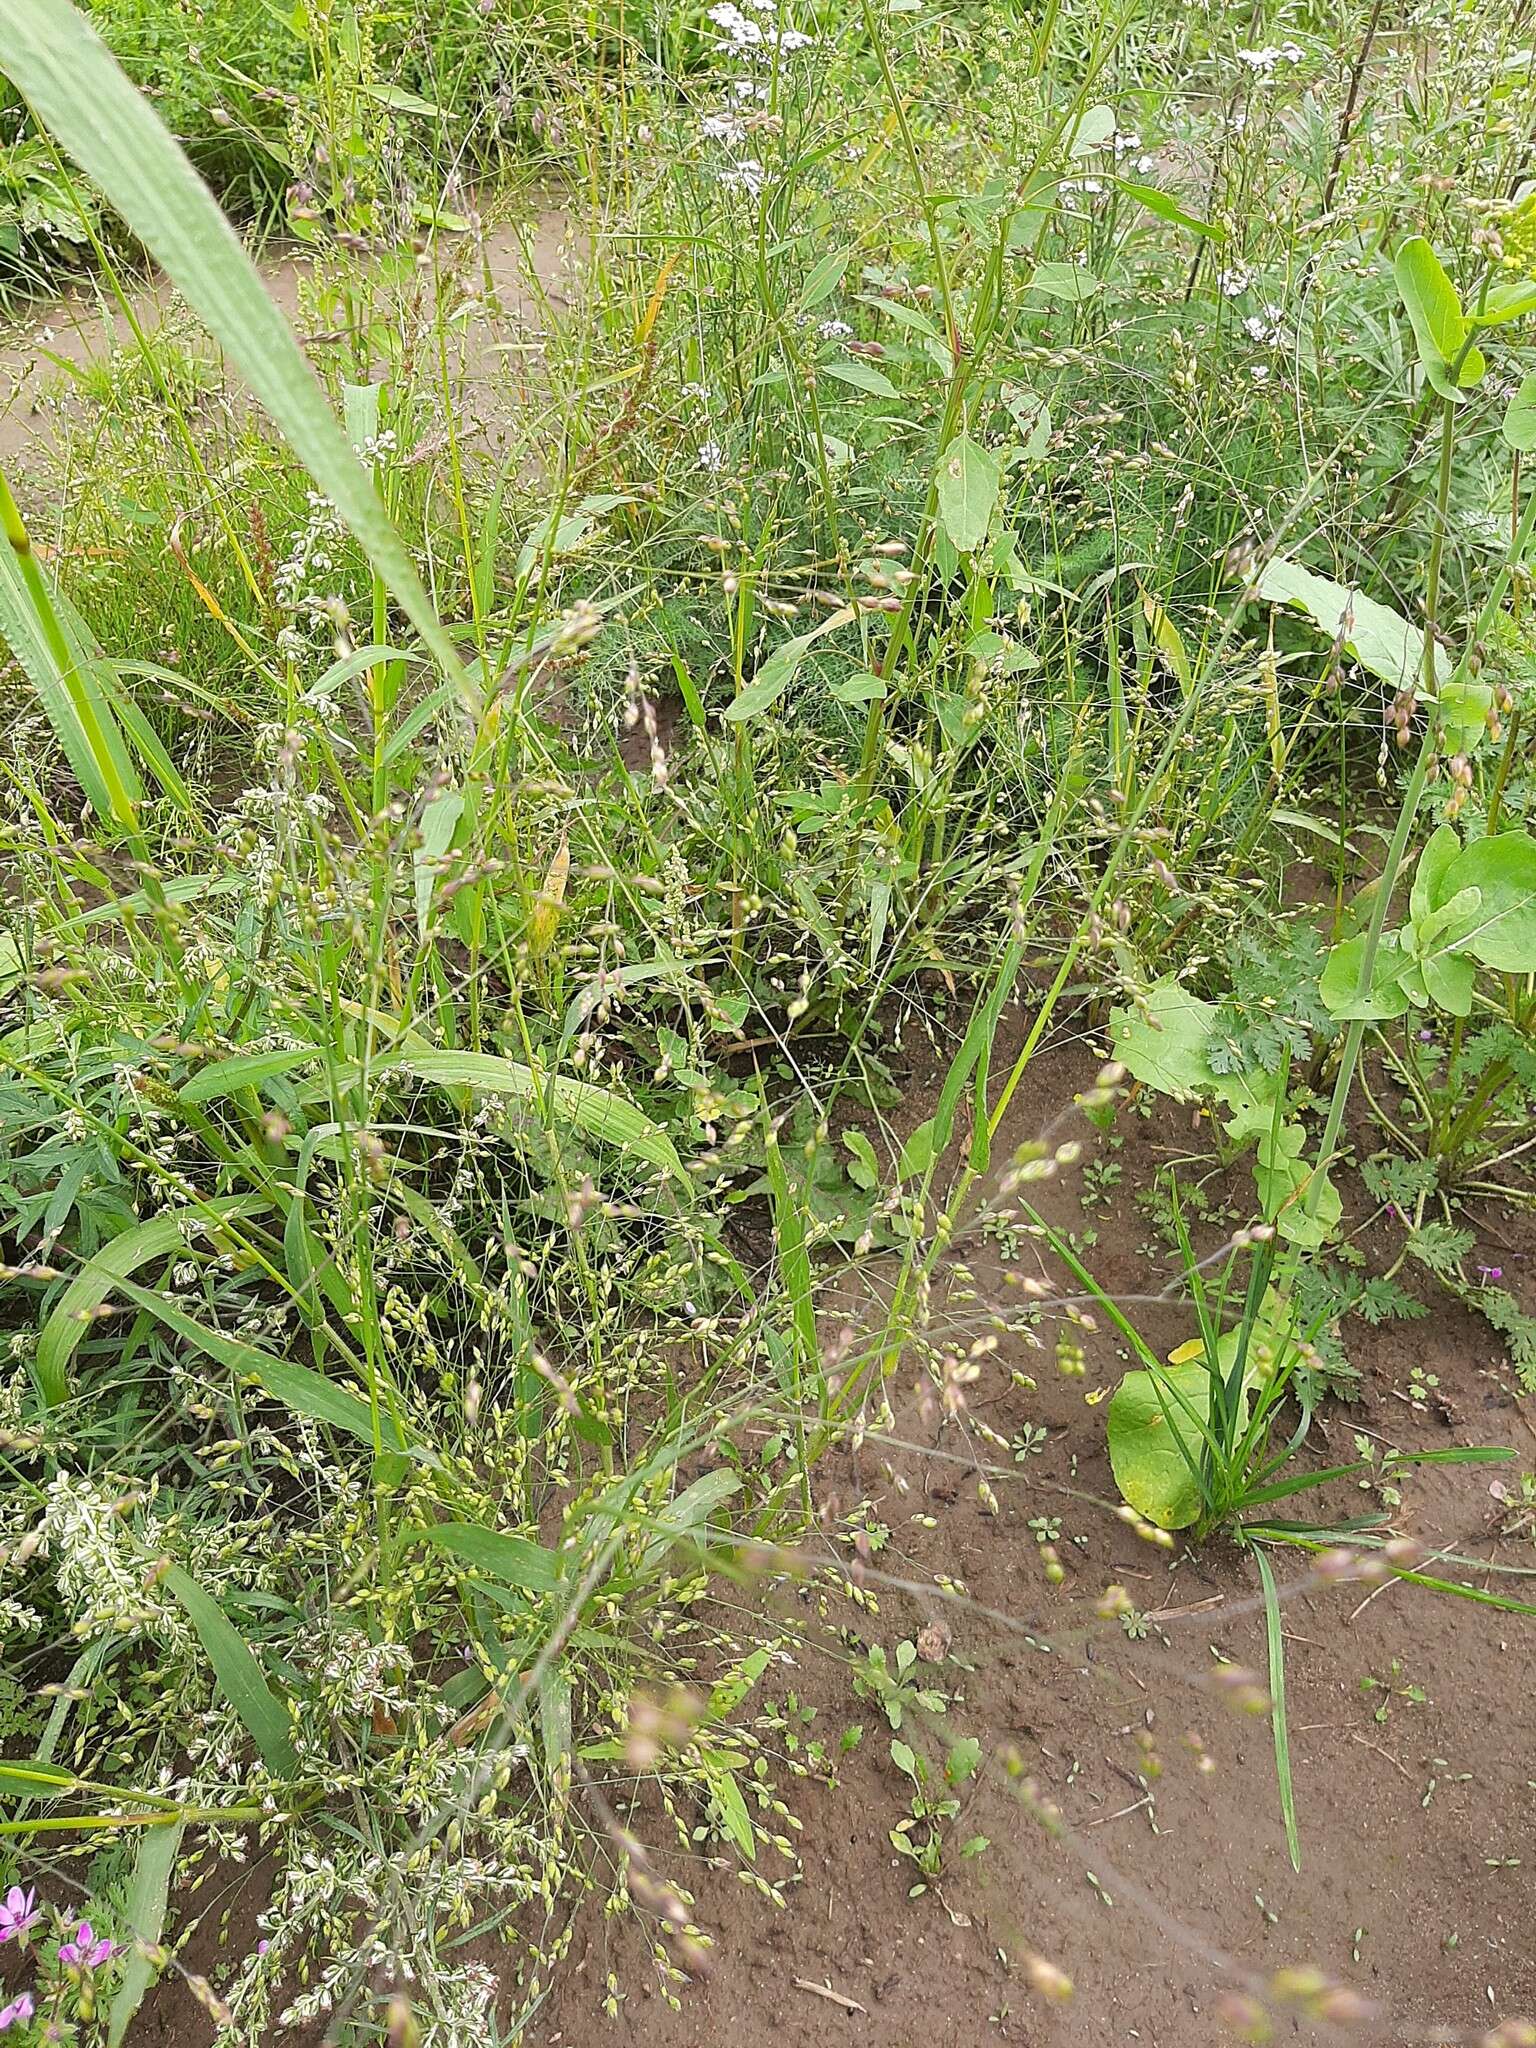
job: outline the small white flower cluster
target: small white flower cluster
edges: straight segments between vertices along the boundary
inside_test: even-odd
[[[1266,304],[1260,313],[1248,316],[1242,324],[1250,339],[1258,345],[1272,347],[1280,345],[1284,339],[1284,309],[1274,304]]]
[[[180,1648],[191,1646],[187,1624],[178,1607],[149,1584],[150,1569],[128,1530],[115,1497],[88,1477],[62,1470],[49,1484],[41,1526],[42,1546],[51,1560],[60,1599],[71,1615],[73,1634],[85,1641],[105,1635],[129,1636],[146,1631]]]
[[[308,512],[305,524],[293,538],[287,555],[274,571],[274,594],[286,610],[297,611],[305,602],[309,587],[314,579],[328,576],[336,564],[332,551],[343,539],[344,529],[332,502],[321,493],[311,490],[306,493]]]
[[[706,17],[721,34],[715,49],[746,67],[746,75],[731,82],[729,105],[703,117],[700,128],[704,138],[725,148],[731,156],[718,175],[724,189],[742,191],[755,201],[767,186],[767,172],[760,159],[746,150],[750,129],[749,110],[764,103],[769,97],[768,81],[759,74],[783,56],[810,47],[813,39],[804,32],[780,22],[778,0],[718,0]]]
[[[1269,78],[1281,62],[1297,65],[1303,61],[1306,53],[1298,44],[1289,40],[1284,43],[1236,51],[1237,62],[1244,65],[1260,80]]]
[[[810,46],[812,38],[802,31],[780,26],[776,20],[763,20],[776,15],[776,0],[745,0],[745,6],[753,11],[749,15],[732,0],[720,0],[708,10],[708,18],[722,33],[717,48],[735,55],[781,52],[787,54]]]

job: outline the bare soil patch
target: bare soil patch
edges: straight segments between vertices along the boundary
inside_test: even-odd
[[[1005,1337],[974,1391],[971,1413],[1007,1440],[1043,1425],[1047,1443],[1012,1469],[964,1423],[940,1428],[903,1373],[892,1440],[828,1459],[815,1482],[829,1513],[869,1495],[889,1536],[863,1577],[875,1614],[819,1583],[767,1592],[758,1627],[786,1647],[763,1692],[795,1691],[830,1750],[854,1721],[866,1731],[830,1786],[794,1783],[789,1799],[803,1820],[804,1882],[778,1912],[727,1868],[678,1868],[715,1943],[711,1965],[672,2011],[653,1985],[636,1928],[593,1916],[532,2040],[585,2048],[608,2032],[599,2010],[610,1968],[627,1988],[621,2025],[642,2048],[877,2039],[907,2044],[1139,2042],[1183,2048],[1235,2038],[1214,2010],[1224,1988],[1263,1985],[1280,1968],[1317,1967],[1381,2008],[1370,2034],[1400,2042],[1476,2033],[1536,2000],[1535,1916],[1522,1872],[1533,1813],[1527,1708],[1536,1664],[1528,1620],[1407,1585],[1314,1587],[1285,1602],[1286,1674],[1303,1869],[1292,1872],[1281,1825],[1270,1721],[1235,1712],[1211,1677],[1219,1654],[1263,1675],[1266,1645],[1253,1565],[1228,1545],[1162,1555],[1116,1521],[1100,1406],[1124,1365],[1108,1332],[1085,1336],[1086,1379],[1059,1376],[1048,1349]],[[1325,1411],[1306,1456],[1346,1463],[1357,1431],[1405,1449],[1508,1442],[1529,1462],[1532,1436],[1496,1342],[1471,1314],[1438,1300],[1426,1321],[1350,1335],[1363,1398]],[[918,1667],[924,1682],[952,1695],[944,1730],[978,1737],[990,1762],[964,1794],[939,1888],[909,1900],[914,1868],[889,1842],[911,1789],[889,1757],[889,1729],[851,1687],[852,1656],[940,1624],[951,1637],[947,1657]],[[1081,1210],[1082,1172],[1049,1188],[1045,1204],[1060,1226],[1096,1229],[1091,1261],[1124,1294],[1156,1291],[1170,1272],[1139,1250],[1153,1234],[1133,1197],[1190,1135],[1178,1111],[1121,1116],[1123,1175],[1109,1203]],[[1504,1563],[1536,1563],[1528,1539],[1499,1538],[1489,1467],[1425,1468],[1407,1482],[1399,1523],[1429,1544]],[[990,1242],[963,1245],[970,1283],[951,1282],[948,1309],[958,1330],[985,1303],[1016,1305],[1007,1272],[1034,1269],[1032,1248],[1005,1262]],[[1070,1049],[1038,1062],[1010,1130],[1014,1144],[1052,1119],[1093,1067]],[[1053,1842],[1028,1815],[998,1758],[1008,1752],[1064,1817],[1069,1837]],[[1125,1584],[1148,1630],[1135,1641],[1094,1612],[1106,1582]],[[1066,1585],[1045,1585],[1032,1519],[1058,1516]],[[1047,2003],[1028,1989],[1029,1956],[1041,1955],[1075,1982],[1070,2000]],[[1190,1335],[1189,1312],[1171,1304],[1139,1313],[1163,1350]],[[1436,1410],[1422,1413],[1404,1399],[1414,1363],[1439,1376]],[[1522,1273],[1536,1234],[1504,1219],[1500,1257]],[[1341,1518],[1372,1507],[1350,1483],[1329,1498]],[[1282,2038],[1335,2038],[1337,2031],[1284,2020]],[[1276,1561],[1282,1583],[1307,1576],[1300,1553]],[[824,1539],[818,1554],[851,1564],[850,1546]],[[998,1504],[993,1514],[977,1498],[982,1463]],[[978,1833],[991,1845],[971,1860],[957,1850]],[[962,1580],[965,1598],[944,1598],[939,1580]]]

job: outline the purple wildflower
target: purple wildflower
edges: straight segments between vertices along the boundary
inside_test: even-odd
[[[23,1891],[19,1885],[12,1885],[0,1900],[0,1944],[26,1935],[42,1915],[36,1905],[35,1890]]]
[[[1497,1283],[1502,1280],[1502,1268],[1498,1266],[1478,1265],[1477,1271],[1482,1280],[1487,1284]]]
[[[8,2030],[12,2025],[29,2020],[34,2016],[35,2006],[30,1993],[23,1992],[15,1999],[0,2009],[0,2033]]]
[[[97,1937],[90,1922],[83,1920],[77,1924],[74,1939],[61,1944],[58,1953],[60,1963],[83,1969],[94,1969],[109,1960],[116,1951],[113,1943],[105,1937]]]

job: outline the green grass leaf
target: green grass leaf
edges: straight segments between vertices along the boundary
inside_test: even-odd
[[[185,1825],[179,1820],[166,1825],[146,1829],[141,1838],[125,1904],[125,1921],[133,1938],[107,2018],[107,2048],[120,2048],[156,1972],[143,1946],[159,1944],[164,1925],[170,1881]]]
[[[71,1281],[55,1305],[40,1333],[34,1367],[35,1381],[45,1405],[55,1407],[69,1397],[69,1364],[90,1325],[92,1313],[126,1277],[152,1261],[168,1259],[181,1253],[203,1233],[209,1224],[259,1213],[270,1205],[263,1195],[220,1197],[202,1204],[166,1212],[115,1237],[102,1247]]]
[[[178,1099],[184,1104],[195,1106],[225,1097],[245,1088],[259,1088],[264,1082],[281,1076],[319,1056],[317,1048],[301,1047],[267,1052],[237,1055],[210,1063],[195,1074],[178,1090]]]
[[[1293,1870],[1301,1872],[1301,1856],[1289,1748],[1285,1689],[1284,1642],[1280,1604],[1271,1566],[1262,1550],[1254,1550],[1262,1587],[1265,1608],[1272,1724],[1279,1793],[1288,1849]]]
[[[752,679],[726,708],[723,715],[731,723],[740,723],[760,715],[778,701],[794,678],[807,651],[822,636],[850,622],[855,615],[851,607],[843,607],[809,632],[790,638],[774,648]]]
[[[638,1108],[604,1089],[563,1076],[536,1077],[528,1066],[499,1055],[452,1051],[408,1052],[385,1061],[375,1071],[381,1074],[401,1072],[448,1087],[465,1087],[476,1093],[492,1093],[541,1108],[547,1091],[550,1112],[600,1141],[632,1153],[692,1191],[670,1136]]]
[[[281,1779],[297,1775],[298,1761],[292,1746],[289,1717],[283,1704],[270,1687],[255,1654],[215,1599],[181,1567],[173,1567],[164,1577],[165,1586],[184,1607],[228,1701],[240,1717],[268,1768]]]
[[[323,1423],[371,1447],[375,1447],[374,1410],[367,1399],[307,1367],[275,1355],[201,1323],[163,1297],[124,1278],[117,1283],[117,1290],[197,1349],[236,1374],[257,1380],[268,1394],[294,1412]],[[387,1408],[378,1417],[378,1447],[387,1452],[423,1456],[403,1435]]]
[[[0,633],[35,691],[51,729],[91,808],[105,824],[133,829],[143,790],[110,705],[99,665],[82,635],[76,632],[37,561],[7,485],[0,478],[0,520],[6,532],[0,543]]]
[[[487,1529],[481,1525],[469,1523],[439,1524],[423,1532],[429,1544],[496,1580],[530,1592],[550,1591],[558,1585],[562,1574],[558,1554],[526,1538]]]
[[[825,374],[857,390],[876,396],[894,399],[900,395],[896,386],[881,372],[865,362],[827,362],[821,366]]]

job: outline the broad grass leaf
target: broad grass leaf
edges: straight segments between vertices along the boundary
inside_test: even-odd
[[[705,1759],[705,1773],[710,1799],[717,1825],[747,1860],[756,1860],[756,1841],[750,1814],[733,1771],[716,1757]]]
[[[132,1937],[107,2018],[107,2048],[120,2048],[156,1972],[145,1947],[159,1943],[164,1925],[170,1881],[185,1826],[179,1819],[143,1830],[126,1899],[124,1917]]]
[[[798,300],[798,310],[803,314],[821,304],[837,290],[849,266],[854,252],[850,249],[830,250],[814,264],[803,285]]]
[[[670,1537],[695,1536],[724,1504],[742,1489],[739,1475],[727,1467],[720,1467],[694,1480],[655,1516],[648,1526]]]
[[[203,1324],[161,1296],[126,1279],[118,1283],[118,1291],[194,1347],[239,1376],[256,1379],[266,1393],[293,1412],[336,1429],[373,1449],[375,1445],[374,1410],[367,1398],[310,1369]],[[431,1458],[406,1441],[388,1410],[379,1411],[378,1444],[386,1452]]]
[[[723,715],[728,722],[740,723],[761,715],[775,704],[794,678],[809,648],[824,635],[850,622],[855,616],[853,608],[844,606],[809,631],[780,643],[760,666],[753,678],[726,708]]]
[[[1111,1036],[1115,1057],[1146,1085],[1181,1100],[1214,1086],[1217,1081],[1206,1052],[1216,1019],[1216,1007],[1195,996],[1170,977],[1149,990],[1144,1007],[1119,1009],[1111,1017]]]
[[[264,1195],[219,1197],[199,1205],[166,1212],[115,1237],[102,1247],[71,1281],[54,1306],[40,1334],[34,1368],[35,1379],[46,1407],[57,1406],[69,1396],[69,1363],[89,1327],[93,1312],[127,1276],[150,1262],[180,1255],[213,1223],[257,1214],[271,1206]]]
[[[190,1078],[177,1092],[178,1100],[187,1105],[196,1106],[228,1096],[244,1088],[259,1088],[264,1082],[283,1076],[294,1069],[319,1057],[318,1048],[302,1047],[267,1052],[236,1055],[209,1063]]]
[[[963,433],[950,442],[941,456],[937,473],[937,493],[940,522],[947,537],[959,553],[971,553],[984,542],[999,492],[1001,474],[997,459],[984,447]]]
[[[876,396],[895,399],[900,396],[897,388],[888,377],[866,362],[826,362],[820,366],[825,374],[857,390]]]
[[[439,878],[444,857],[450,848],[465,807],[465,799],[459,791],[448,788],[425,806],[420,822],[420,842],[413,855],[413,884],[419,943],[425,944],[429,924],[432,899]]]
[[[1293,560],[1276,556],[1265,566],[1257,586],[1259,595],[1267,601],[1295,606],[1306,612],[1331,640],[1341,639],[1346,651],[1363,667],[1396,690],[1417,683],[1424,671],[1424,634],[1388,606],[1311,571]],[[1437,681],[1448,674],[1448,662],[1442,651],[1436,650]]]
[[[447,1523],[433,1526],[422,1533],[431,1545],[496,1580],[529,1592],[553,1591],[561,1579],[561,1561],[557,1554],[529,1539],[492,1530],[473,1523]]]
[[[28,1802],[35,1798],[60,1796],[73,1790],[78,1781],[75,1774],[55,1767],[24,1761],[0,1761],[0,1798],[18,1798]]]
[[[437,660],[468,697],[470,683],[368,472],[358,460],[282,313],[271,299],[231,226],[152,106],[131,84],[98,35],[68,0],[6,0],[0,15],[0,67],[66,153],[73,157],[200,315],[343,519]]]
[[[162,1582],[186,1610],[224,1694],[244,1724],[268,1768],[281,1779],[297,1776],[298,1762],[292,1746],[290,1722],[285,1706],[269,1685],[254,1652],[214,1598],[181,1567],[171,1567]]]
[[[36,584],[47,581],[20,528],[18,515],[17,532],[0,541],[0,634],[35,691],[56,740],[93,812],[106,824],[132,830],[144,791],[107,698],[99,668],[82,638],[72,632],[54,594],[45,592],[40,605]]]
[[[1107,1418],[1108,1445],[1115,1482],[1126,1501],[1147,1520],[1168,1531],[1188,1527],[1199,1518],[1203,1502],[1197,1474],[1203,1452],[1203,1430],[1209,1415],[1209,1376],[1203,1363],[1160,1367],[1158,1373],[1137,1369],[1126,1373],[1111,1400]]]
[[[390,1058],[374,1071],[381,1074],[401,1072],[448,1087],[462,1086],[478,1093],[492,1093],[540,1107],[547,1093],[551,1112],[599,1141],[611,1144],[662,1170],[691,1192],[691,1185],[672,1142],[664,1130],[632,1104],[599,1087],[562,1076],[536,1077],[528,1066],[499,1055],[451,1051],[410,1052]]]
[[[1187,229],[1203,237],[1219,241],[1225,238],[1222,229],[1189,213],[1167,194],[1154,187],[1131,181],[1117,180],[1120,189],[1159,218]]]

